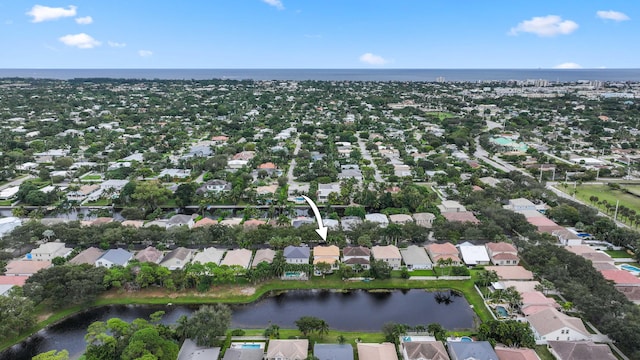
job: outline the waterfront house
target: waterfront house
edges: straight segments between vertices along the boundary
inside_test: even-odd
[[[193,216],[190,215],[176,214],[169,219],[166,224],[166,228],[169,229],[173,227],[186,226],[190,228],[194,225]]]
[[[320,360],[353,360],[354,358],[353,347],[349,344],[323,344],[315,343],[313,351],[314,356]]]
[[[36,261],[52,261],[54,258],[59,257],[65,258],[70,255],[73,249],[65,247],[65,243],[59,242],[49,242],[40,245],[39,247],[31,251],[30,255],[30,259]],[[29,255],[26,256],[29,258]]]
[[[252,257],[252,251],[245,249],[237,249],[233,250],[229,250],[226,254],[224,258],[221,263],[221,265],[234,266],[239,266],[245,269],[248,269],[250,265]]]
[[[193,228],[206,227],[216,225],[218,224],[218,221],[210,218],[204,217],[206,218],[203,218],[194,223],[195,224],[191,227]]]
[[[337,183],[330,183],[328,184],[318,184],[317,199],[318,203],[325,203],[329,201],[329,195],[332,193],[340,194],[340,185]]]
[[[409,247],[400,249],[401,256],[408,270],[418,270],[431,269],[433,265],[426,252],[424,248],[416,245],[410,245]]]
[[[268,360],[303,360],[307,359],[309,341],[306,339],[273,339],[269,341],[265,359]]]
[[[0,238],[9,233],[22,224],[22,220],[20,218],[14,217],[7,217],[5,218],[1,218],[0,221]]]
[[[191,261],[193,257],[194,251],[183,247],[179,247],[166,254],[162,261],[161,260],[160,265],[167,268],[171,270],[183,269],[185,265]]]
[[[243,225],[242,223],[244,229],[247,230],[256,229],[261,225],[265,225],[266,223],[266,221],[257,219],[251,219],[244,221]]]
[[[342,262],[346,265],[351,267],[355,267],[356,265],[360,265],[364,271],[370,269],[370,263],[371,253],[370,249],[360,246],[356,247],[345,247],[343,250],[343,255]]]
[[[340,222],[344,231],[349,231],[353,229],[359,225],[363,222],[361,218],[356,216],[345,216],[340,219]]]
[[[313,252],[313,264],[316,265],[320,263],[327,263],[331,265],[331,271],[337,270],[339,266],[340,254],[340,250],[337,246],[333,245],[328,246],[318,246],[314,247]],[[318,272],[317,275],[321,275]]]
[[[133,254],[121,248],[111,249],[106,251],[101,257],[96,260],[95,266],[101,267],[99,266],[110,268],[114,266],[126,266],[131,259],[133,258]]]
[[[548,340],[562,341],[567,341],[590,340],[590,335],[580,318],[572,317],[565,314],[552,307],[547,308],[532,314],[526,317],[534,333],[535,340],[537,345],[546,344]]]
[[[475,341],[471,342],[453,341],[447,341],[447,347],[451,360],[467,360],[471,359],[476,360],[498,360],[498,357],[490,343],[487,341]]]
[[[159,264],[164,257],[163,252],[159,250],[152,246],[148,246],[148,247],[138,252],[134,257],[134,259],[140,262],[147,262]]]
[[[451,360],[442,342],[438,341],[404,341],[401,343],[402,351],[403,360]]]
[[[190,339],[186,339],[183,343],[179,351],[178,355],[177,360],[203,360],[218,359],[220,354],[221,348],[217,347],[210,347],[198,346],[194,341]]]
[[[203,250],[197,253],[192,260],[192,263],[201,263],[199,264],[213,263],[219,265],[226,250],[219,249],[211,247]]]
[[[257,267],[259,263],[264,262],[270,264],[271,264],[276,254],[275,250],[269,249],[258,249],[255,254],[252,262],[252,266],[253,268]]]
[[[558,360],[614,360],[619,359],[612,352],[610,347],[606,344],[596,344],[590,341],[548,341],[548,348],[550,353]]]
[[[357,343],[358,358],[365,360],[398,360],[395,344],[386,342],[384,343]]]
[[[264,350],[261,348],[237,348],[231,347],[226,350],[222,359],[223,360],[264,360]]]
[[[385,262],[394,270],[399,270],[401,266],[402,258],[399,250],[396,246],[392,245],[385,246],[374,246],[371,251],[372,255],[375,260],[381,260]]]
[[[104,254],[104,251],[100,249],[93,247],[84,250],[79,253],[72,259],[67,263],[74,265],[86,264],[95,265],[96,261]]]
[[[517,249],[511,244],[503,242],[490,242],[485,245],[492,264],[497,265],[505,265],[514,266],[518,264],[519,260]]]
[[[467,266],[486,265],[490,264],[490,259],[486,249],[484,246],[468,245],[460,244],[459,248],[462,258],[464,262]]]
[[[305,246],[294,246],[290,245],[290,246],[285,247],[283,253],[286,263],[293,264],[309,264],[310,251],[309,247]]]
[[[41,270],[46,269],[52,266],[52,263],[49,261],[41,261],[19,260],[13,260],[8,262],[4,269],[6,269],[5,274],[7,276],[24,276],[29,277]]]
[[[232,191],[232,187],[231,183],[223,180],[215,179],[216,180],[211,180],[205,183],[196,190],[196,194],[200,195],[208,193],[217,194],[224,192]]]
[[[451,260],[451,266],[459,266],[462,262],[460,259],[458,249],[451,243],[447,242],[442,244],[430,244],[425,246],[427,252],[431,259],[434,264],[438,265],[440,260],[446,261],[447,260]]]

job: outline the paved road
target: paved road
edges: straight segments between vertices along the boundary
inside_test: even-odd
[[[359,137],[360,133],[359,132],[355,135],[358,137],[358,143],[363,159],[370,161],[370,165],[374,170],[374,178],[377,183],[382,183],[385,181],[384,180],[379,171],[373,160],[373,159],[370,153],[366,148],[366,146],[364,140]]]
[[[18,186],[19,186],[24,182],[28,180],[36,177],[32,175],[28,175],[19,179],[14,180],[8,183],[1,186],[0,185],[0,190],[3,190],[11,187]]]
[[[293,152],[293,156],[287,173],[287,177],[290,182],[293,182],[294,179],[293,174],[294,169],[296,165],[296,161],[295,156],[297,156],[301,146],[301,141],[299,137],[297,137],[294,142],[296,146]]]

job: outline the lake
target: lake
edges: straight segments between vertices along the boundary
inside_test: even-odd
[[[470,328],[474,327],[475,314],[464,297],[448,292],[432,292],[416,289],[410,290],[376,291],[356,290],[345,292],[326,290],[297,290],[274,294],[249,304],[232,306],[233,312],[231,328],[267,328],[270,323],[277,324],[282,328],[295,328],[294,322],[302,316],[315,316],[326,321],[333,330],[379,332],[386,322],[395,322],[413,326],[437,323],[450,330]],[[83,354],[85,347],[84,337],[87,328],[93,321],[105,321],[115,316],[129,322],[137,318],[148,318],[153,312],[161,310],[166,312],[162,322],[169,324],[175,323],[180,316],[189,314],[196,310],[198,306],[175,305],[171,306],[141,305],[114,305],[95,308],[73,316],[36,334],[26,341],[0,354],[0,360],[29,360],[36,354],[54,349],[68,349],[72,360]],[[447,301],[442,301],[442,295],[446,295]]]

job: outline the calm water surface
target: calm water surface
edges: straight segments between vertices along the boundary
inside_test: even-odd
[[[266,328],[270,323],[277,324],[284,328],[295,328],[294,322],[302,316],[316,316],[326,321],[332,329],[358,331],[379,331],[384,323],[393,322],[411,325],[425,325],[436,322],[451,330],[473,327],[475,314],[463,296],[452,296],[448,304],[436,300],[436,293],[416,289],[412,290],[383,292],[369,292],[362,290],[343,292],[305,290],[293,291],[272,296],[250,304],[233,307],[232,328]],[[153,312],[161,310],[166,312],[162,322],[173,325],[180,316],[192,313],[198,307],[182,306],[133,306],[115,305],[93,309],[72,317],[56,325],[41,331],[35,336],[0,355],[0,360],[27,360],[36,354],[54,349],[67,349],[73,360],[81,355],[85,348],[84,336],[87,328],[93,321],[104,321],[114,317],[129,321],[139,318],[148,318]]]

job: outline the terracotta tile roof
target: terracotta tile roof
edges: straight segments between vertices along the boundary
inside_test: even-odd
[[[631,285],[640,286],[640,278],[637,277],[626,271],[622,270],[602,270],[601,273],[605,279],[613,281],[617,285]]]

